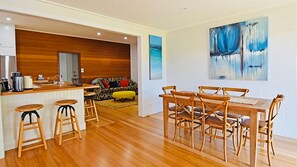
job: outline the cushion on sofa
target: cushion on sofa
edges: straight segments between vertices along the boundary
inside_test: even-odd
[[[137,87],[137,83],[130,79],[127,79],[127,77],[112,77],[108,78],[97,78],[92,81],[92,84],[97,85],[102,84],[101,88],[94,88],[93,91],[96,92],[96,97],[95,95],[96,100],[105,100],[113,98],[112,95],[113,92],[120,91],[133,91],[137,94],[138,89]],[[112,86],[108,84],[111,82],[112,82],[115,81],[118,83],[118,87],[110,87]],[[127,82],[128,82],[128,86],[125,86],[126,83],[124,85],[123,82]],[[122,81],[122,85],[120,84],[121,80],[128,80],[126,81]],[[103,81],[103,80],[106,82],[104,86]],[[105,87],[106,84],[108,88]],[[98,82],[99,81],[101,82]],[[124,86],[126,87],[123,87]]]
[[[102,82],[101,83],[102,78],[97,78],[93,80],[92,83],[94,85],[98,85],[100,89],[104,89],[105,87]]]
[[[105,87],[106,88],[110,88],[110,86],[108,82],[104,80],[101,81]]]
[[[111,81],[110,83],[109,81],[110,88],[120,87],[119,86],[117,81]]]
[[[122,79],[124,80],[120,80],[120,85],[119,83],[120,87],[127,87],[129,83],[130,82],[126,79]]]

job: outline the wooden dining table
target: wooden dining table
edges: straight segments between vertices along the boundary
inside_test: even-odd
[[[259,118],[264,119],[266,114],[269,110],[270,105],[272,101],[271,99],[256,98],[250,97],[240,97],[242,100],[242,102],[231,102],[230,100],[228,107],[228,112],[250,117],[250,166],[254,167],[255,165],[256,167],[257,156],[258,124],[258,122]],[[163,109],[164,137],[168,138],[168,111],[169,103],[174,103],[174,99],[172,95],[170,94],[162,94],[158,96],[162,98],[163,98]],[[195,97],[194,102],[194,106],[197,107],[202,107],[200,99],[197,97]],[[256,104],[250,104],[244,103],[245,100],[249,102],[253,102]],[[219,102],[213,101],[208,102],[211,103],[217,103]]]

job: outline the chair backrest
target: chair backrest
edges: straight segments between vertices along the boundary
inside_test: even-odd
[[[162,89],[165,95],[166,94],[171,94],[171,91],[176,91],[176,86],[165,86],[163,87],[162,88]]]
[[[201,93],[205,93],[218,94],[218,93],[221,89],[221,87],[211,86],[198,86],[198,92]]]
[[[206,118],[211,115],[213,115],[226,124],[227,124],[228,102],[229,103],[230,98],[229,96],[221,95],[214,95],[202,93],[198,93],[198,96],[201,102],[202,106],[203,116],[204,114]],[[225,114],[221,115],[217,114],[217,111],[220,111]],[[204,111],[208,110],[207,113]]]
[[[280,94],[278,94],[272,101],[272,102],[269,109],[268,117],[267,121],[266,121],[268,125],[267,127],[271,127],[272,128],[275,117],[278,115],[283,98],[284,100],[284,95]]]
[[[175,113],[177,114],[179,109],[180,111],[181,109],[191,115],[192,115],[192,120],[194,116],[194,101],[195,93],[193,92],[183,92],[171,91],[171,93],[173,96],[175,101],[176,111]]]
[[[243,88],[238,88],[226,87],[222,87],[223,93],[223,95],[231,95],[245,97],[246,95],[249,91],[249,89]]]

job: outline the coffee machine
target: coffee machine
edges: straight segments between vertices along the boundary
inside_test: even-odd
[[[22,73],[20,72],[13,72],[10,74],[12,74],[11,78],[12,80],[12,84],[13,82],[12,87],[12,91],[15,92],[20,92],[24,90],[23,85],[23,80]]]
[[[4,92],[9,91],[10,90],[10,86],[8,82],[8,79],[4,78],[3,77],[1,82],[2,86],[1,91]]]

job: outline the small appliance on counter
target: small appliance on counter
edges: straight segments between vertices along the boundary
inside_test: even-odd
[[[23,80],[22,73],[20,72],[13,72],[10,74],[12,74],[11,78],[13,82],[11,83],[13,83],[12,88],[13,86],[12,91],[15,92],[19,92],[23,91],[24,87],[23,89]]]
[[[8,82],[8,79],[4,78],[2,78],[2,82],[1,80],[2,86],[1,91],[4,92],[10,91],[11,87]]]
[[[24,90],[28,90],[33,89],[33,84],[32,77],[30,76],[24,76]]]

